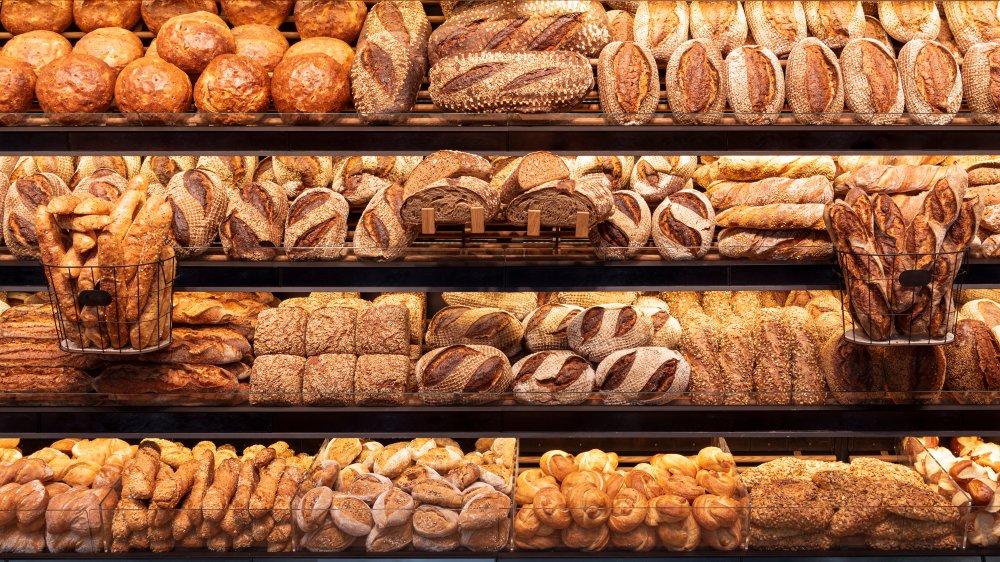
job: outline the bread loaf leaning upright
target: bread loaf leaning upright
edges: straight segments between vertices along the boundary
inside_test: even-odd
[[[844,107],[844,83],[839,63],[832,50],[816,38],[805,38],[795,45],[789,55],[786,67],[786,97],[789,105],[799,123],[808,124],[829,124],[839,119]]]
[[[697,168],[697,156],[642,156],[636,162],[632,169],[630,176],[629,189],[637,193],[650,205],[658,204],[666,197],[681,190],[692,186],[691,177]]]
[[[14,255],[22,259],[36,259],[40,257],[35,218],[37,209],[47,204],[52,198],[70,193],[68,187],[57,175],[49,173],[38,173],[22,177],[11,184],[7,190],[3,208],[3,240]],[[50,265],[80,265],[79,263],[49,264]],[[77,254],[73,251],[67,253]]]
[[[890,0],[877,2],[878,18],[886,33],[901,43],[905,43],[915,39],[921,39],[932,40],[937,38],[941,24],[941,19],[936,2],[926,1],[899,1]]]
[[[400,215],[403,199],[404,187],[398,183],[394,183],[387,187],[380,189],[368,203],[359,220],[352,243],[354,253],[358,258],[382,261],[391,261],[402,257],[419,232],[419,227],[404,224]]]
[[[743,124],[761,125],[774,123],[779,117],[785,101],[785,82],[782,68],[775,54],[764,47],[752,45],[737,47],[730,52],[725,61],[728,88],[727,95],[736,120]]]
[[[729,1],[715,0],[705,1],[693,0],[690,4],[690,28],[692,38],[698,38],[710,39],[720,50],[725,55],[747,42],[748,24],[742,3],[738,1]]]
[[[872,39],[861,38],[850,41],[841,52],[840,63],[845,83],[845,96],[848,108],[859,121],[874,125],[888,125],[898,120],[904,109],[905,105],[903,86],[896,63],[890,51],[881,43]]]
[[[987,1],[960,0],[952,2],[944,2],[943,5],[948,24],[953,34],[960,51],[964,54],[975,44],[1000,40],[1000,10],[995,2]]]
[[[371,9],[363,26],[351,68],[351,83],[355,108],[365,119],[391,118],[396,114],[409,112],[414,105],[422,80],[427,68],[427,42],[431,29],[421,2],[412,0],[382,0]]]
[[[650,212],[647,203],[636,193],[629,191],[617,191],[612,193],[614,204],[614,211],[608,219],[592,227],[589,232],[589,238],[595,254],[602,260],[621,260],[633,258],[647,244],[651,231]]]
[[[977,123],[986,124],[1000,124],[1000,42],[974,44],[964,54],[962,69],[965,98],[974,119]]]
[[[238,198],[230,201],[230,208],[219,229],[220,239],[226,253],[231,259],[257,261],[272,260],[277,256],[277,248],[283,244],[284,228],[288,213],[288,202],[285,192],[278,184],[268,181],[250,184],[240,189]]]
[[[911,117],[917,124],[942,125],[951,122],[961,105],[962,99],[962,77],[960,68],[953,54],[942,43],[920,39],[913,39],[900,50],[898,62],[903,84],[906,108]]]
[[[811,34],[819,39],[832,49],[838,49],[844,47],[850,40],[862,37],[865,26],[865,17],[861,0],[838,1],[807,1],[803,2],[808,30]]]
[[[432,350],[420,358],[416,365],[416,374],[422,399],[429,404],[482,404],[499,400],[510,388],[512,382],[511,367],[506,356],[496,348],[479,345],[455,345]]]
[[[341,259],[345,254],[346,222],[349,209],[347,201],[339,194],[325,188],[313,188],[303,192],[290,205],[285,231],[284,246],[290,260],[332,260]]]
[[[788,55],[797,43],[808,36],[807,23],[804,9],[801,1],[755,0],[747,0],[744,5],[750,30],[756,43],[773,51],[778,56]]]
[[[707,253],[713,239],[715,228],[715,213],[710,201],[702,193],[692,190],[682,190],[665,198],[652,215],[652,229],[653,239],[660,254],[665,260],[691,260],[704,257]]]
[[[175,175],[166,187],[166,198],[173,211],[173,221],[171,225],[168,241],[179,257],[199,255],[207,251],[209,245],[214,239],[228,206],[228,196],[219,177],[211,171],[195,169]]]
[[[666,72],[666,88],[670,107],[675,119],[685,124],[702,123],[711,124],[720,121],[726,106],[726,96],[728,88],[728,75],[725,68],[725,64],[718,49],[709,39],[693,39],[682,44],[671,55]]]
[[[596,376],[602,400],[605,404],[620,405],[643,404],[665,404],[681,397],[687,391],[690,378],[690,366],[687,361],[679,352],[661,347],[640,347],[615,352],[603,360],[598,367]]]
[[[601,109],[609,122],[625,125],[633,125],[645,123],[652,119],[659,101],[659,74],[655,59],[650,51],[632,42],[616,42],[609,43],[601,52],[597,70]]]
[[[568,351],[543,351],[526,356],[512,366],[514,398],[517,402],[529,404],[550,404],[571,405],[580,404],[587,400],[594,389],[596,373],[590,363],[583,358]]]
[[[688,39],[689,25],[689,15],[687,2],[668,0],[653,2],[638,2],[634,20],[634,35],[636,43],[650,50],[657,62],[666,63],[672,55],[675,49]]]

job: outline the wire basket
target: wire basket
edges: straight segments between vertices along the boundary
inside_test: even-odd
[[[176,257],[172,256],[152,262],[135,265],[97,266],[66,266],[43,264],[49,287],[51,306],[61,349],[68,352],[102,354],[141,354],[163,349],[171,344],[173,287],[176,270]]]
[[[954,298],[955,290],[961,290],[960,280],[965,272],[965,259],[967,250],[927,254],[862,254],[837,251],[838,275],[841,279],[843,329],[847,340],[862,345],[890,346],[897,345],[940,345],[953,342],[958,310]]]

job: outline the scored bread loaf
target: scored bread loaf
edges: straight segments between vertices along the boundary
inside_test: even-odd
[[[725,210],[716,215],[716,225],[725,228],[745,228],[765,230],[797,230],[801,229],[822,230],[826,229],[823,217],[824,205],[819,203],[791,204],[778,203],[759,206],[737,206]]]
[[[790,369],[793,345],[789,326],[784,320],[783,309],[766,308],[760,310],[753,326],[755,354],[757,358],[752,374],[757,401],[761,404],[791,404],[792,380]]]
[[[706,191],[714,209],[719,212],[736,206],[758,206],[772,204],[818,203],[823,204],[831,202],[834,197],[833,185],[825,176],[813,176],[806,178],[768,178],[752,182],[717,181],[711,184]]]
[[[903,112],[905,105],[903,86],[895,60],[891,52],[881,43],[873,39],[859,38],[851,41],[842,49],[840,60],[841,69],[845,83],[845,98],[848,108],[856,118],[866,123],[876,125],[886,125],[894,123]]]
[[[250,183],[239,190],[238,197],[229,200],[230,208],[219,229],[220,238],[226,254],[232,259],[257,261],[272,260],[277,256],[277,248],[283,244],[284,228],[288,213],[288,202],[285,192],[278,184],[268,181]]]
[[[693,38],[710,39],[724,55],[741,46],[746,42],[748,31],[748,24],[742,3],[738,1],[706,0],[693,0],[690,4],[690,31]]]
[[[580,180],[567,179],[547,182],[523,192],[515,197],[508,206],[506,214],[511,223],[521,226],[528,224],[528,213],[532,210],[540,211],[540,222],[542,226],[566,227],[575,227],[578,212],[588,212],[590,226],[608,219],[613,212],[614,202],[612,194],[604,177],[591,176]]]
[[[602,401],[606,404],[619,405],[642,405],[665,404],[682,397],[687,390],[690,379],[690,365],[679,352],[661,347],[640,347],[618,351],[607,356],[598,366],[596,375]]]
[[[1000,42],[973,44],[966,52],[962,63],[964,91],[965,98],[974,119],[978,123],[991,125],[1000,124]]]
[[[805,124],[829,124],[839,119],[844,107],[844,82],[838,59],[831,49],[817,38],[804,38],[791,49],[786,66],[786,97],[789,107],[799,122]]]
[[[633,34],[636,42],[650,51],[658,63],[665,63],[669,60],[675,49],[688,39],[689,25],[689,15],[687,2],[669,0],[653,2],[637,2],[637,8],[635,12]]]
[[[424,340],[426,348],[439,348],[458,344],[477,345],[488,345],[499,349],[509,356],[516,355],[521,349],[521,341],[524,335],[524,328],[519,320],[510,313],[496,308],[474,308],[463,306],[448,306],[436,313],[429,323]]]
[[[69,189],[60,177],[51,173],[39,173],[26,175],[12,182],[6,190],[3,207],[3,240],[14,255],[22,259],[38,259],[40,255],[35,227],[35,218],[37,209],[48,204],[51,199],[69,193]],[[74,264],[47,264],[57,266]]]
[[[651,231],[650,210],[642,197],[632,191],[617,191],[612,194],[614,201],[614,211],[608,219],[592,227],[589,232],[589,238],[595,254],[602,260],[621,260],[633,258],[648,242]]]
[[[756,43],[771,50],[778,56],[788,55],[796,44],[807,37],[808,33],[805,11],[800,1],[747,0],[744,5],[749,28]]]
[[[572,159],[572,178],[577,179],[584,179],[596,176],[603,176],[609,183],[613,191],[627,188],[631,171],[634,167],[635,159],[631,156],[578,156]]]
[[[456,55],[444,58],[431,68],[429,92],[434,103],[445,110],[467,113],[484,112],[513,112],[530,113],[563,111],[577,105],[594,86],[593,71],[589,62],[582,54],[563,51],[517,53],[489,52]]]
[[[500,350],[489,346],[473,345],[455,345],[432,350],[421,357],[416,366],[416,374],[422,399],[428,404],[483,404],[498,400],[509,390],[512,383],[511,367],[507,358]]]
[[[940,125],[950,123],[962,104],[962,74],[955,56],[942,44],[932,40],[914,39],[904,45],[900,51],[898,63],[903,85],[906,108],[912,119],[919,124],[932,125]]]
[[[130,179],[138,174],[142,163],[142,158],[138,156],[81,156],[76,163],[76,169],[71,179],[67,183],[70,188],[75,190],[81,181],[101,170],[113,172],[126,179]]]
[[[964,54],[974,45],[978,43],[994,42],[1000,40],[1000,12],[997,5],[989,1],[980,1],[961,0],[953,2],[944,2],[943,6],[949,27],[960,50]]]
[[[368,203],[359,220],[352,242],[354,254],[360,259],[369,259],[383,261],[391,261],[402,257],[419,232],[419,226],[404,224],[400,215],[402,207],[404,188],[397,182],[378,191]]]
[[[588,308],[605,304],[633,304],[638,297],[639,292],[621,291],[587,291],[583,292],[561,292],[555,293],[555,302]]]
[[[123,176],[117,172],[106,168],[102,168],[80,180],[72,191],[74,195],[91,196],[111,202],[116,203],[120,197],[128,188],[128,180]]]
[[[950,345],[943,346],[946,355],[947,375],[945,381],[945,389],[949,391],[949,396],[961,404],[991,404],[996,398],[996,394],[984,391],[1000,389],[1000,346],[988,325],[979,320],[967,319],[959,319],[955,328],[955,341]]]
[[[458,306],[466,306],[474,308],[497,308],[512,313],[517,319],[522,319],[541,304],[539,294],[534,292],[443,292],[442,297],[447,305]]]
[[[70,181],[76,168],[74,158],[70,156],[21,156],[16,161],[13,169],[9,170],[9,181],[14,182],[20,178],[32,175],[49,173],[57,176],[64,182]]]
[[[599,362],[615,351],[643,346],[648,344],[652,337],[652,325],[648,318],[630,305],[600,305],[587,309],[576,316],[570,324],[567,334],[570,347],[577,353],[593,362]]]
[[[552,350],[533,353],[524,357],[512,366],[513,387],[514,397],[517,402],[528,404],[548,404],[571,405],[581,404],[589,398],[595,387],[596,375],[594,369],[587,360],[569,351]]]
[[[711,203],[705,195],[693,190],[682,190],[667,197],[655,210],[652,217],[652,236],[658,251],[663,258],[669,260],[690,260],[703,257],[707,253],[712,241],[716,222],[716,216]]]
[[[932,40],[937,38],[941,27],[941,19],[936,2],[920,2],[887,0],[877,2],[878,18],[886,33],[901,43],[905,43],[915,39],[921,39]]]
[[[634,16],[629,12],[622,10],[609,10],[606,14],[608,21],[610,36],[610,41],[634,41]]]
[[[419,156],[353,156],[341,160],[333,169],[333,190],[341,193],[352,206],[367,204],[377,191],[394,183],[403,183],[413,170],[423,159]]]
[[[166,186],[166,198],[173,211],[173,216],[168,241],[179,257],[199,255],[205,252],[217,233],[228,206],[228,196],[219,177],[211,171],[200,169],[193,169],[174,176]]]
[[[432,30],[421,1],[384,0],[372,7],[367,16],[357,44],[357,50],[351,66],[351,87],[355,107],[361,116],[369,119],[392,118],[396,115],[409,112],[415,103],[420,86],[427,69],[427,42]]]
[[[725,380],[720,363],[720,328],[718,321],[701,312],[691,311],[683,317],[684,321],[680,348],[681,352],[688,362],[690,369],[689,389],[691,402],[700,405],[713,405],[722,404],[725,400]]]
[[[810,230],[767,230],[732,228],[720,230],[718,238],[718,251],[723,257],[763,260],[822,260],[832,256],[832,248],[828,234],[822,231]]]
[[[428,184],[405,190],[400,215],[404,224],[420,225],[422,220],[422,209],[429,208],[435,210],[434,221],[440,224],[469,224],[472,220],[472,208],[479,208],[483,210],[484,220],[489,221],[495,217],[500,207],[500,193],[494,186],[480,178],[469,176],[440,179]]]
[[[259,161],[258,156],[200,156],[196,163],[196,168],[211,171],[217,175],[227,190],[240,187],[252,181]]]
[[[329,187],[333,178],[333,158],[325,156],[275,156],[270,159],[272,172],[274,176],[273,181],[278,184],[284,186],[289,199],[292,199],[305,189],[320,187]],[[289,183],[296,184],[295,187],[289,187]]]
[[[566,304],[550,303],[543,305],[529,313],[524,319],[524,345],[528,351],[535,352],[550,350],[569,350],[568,333],[569,325],[578,314],[584,310],[582,307]]]
[[[635,308],[650,319],[653,329],[653,334],[649,345],[655,347],[663,347],[673,349],[677,348],[681,335],[681,328],[679,322],[670,313],[669,305],[664,301],[655,297],[639,297],[634,304]]]
[[[693,39],[683,43],[675,49],[668,62],[665,78],[667,94],[672,115],[681,123],[686,124],[700,123],[711,124],[720,121],[725,110],[728,87],[728,76],[723,58],[717,46],[707,39]]]
[[[865,16],[862,1],[804,1],[803,5],[808,29],[811,35],[819,39],[832,49],[841,49],[851,40],[862,37],[865,25]]]
[[[802,178],[818,175],[824,176],[831,180],[835,177],[836,165],[832,157],[826,156],[722,156],[708,164],[701,166],[694,175],[695,182],[702,187],[709,187],[713,182],[722,180],[739,181],[755,181],[771,177]]]
[[[347,230],[346,224],[349,207],[343,196],[326,188],[312,188],[302,192],[290,205],[285,229],[284,246],[289,258],[293,260],[333,260],[340,259],[346,254],[345,241]]]
[[[179,326],[172,329],[172,342],[167,348],[151,353],[140,355],[141,361],[157,363],[177,363],[222,365],[239,362],[251,354],[251,347],[246,338],[232,330],[218,326],[199,327],[195,328]]]
[[[895,57],[895,48],[891,40],[885,30],[881,22],[877,19],[871,16],[865,16],[865,30],[862,36],[879,42],[888,49],[891,54]]]
[[[888,165],[877,164],[863,166],[844,174],[837,178],[834,184],[835,193],[846,193],[853,189],[858,188],[869,194],[881,193],[890,194],[898,194],[920,192],[929,190],[947,176],[948,171],[945,167],[933,165]]]
[[[666,197],[683,189],[692,187],[691,178],[697,168],[697,157],[691,156],[642,156],[636,162],[631,171],[629,189],[637,193],[650,205],[657,204]]]
[[[194,168],[198,158],[194,156],[147,156],[143,161],[138,174],[146,179],[149,185],[156,184],[167,185],[172,177],[177,174]]]
[[[779,61],[772,51],[760,46],[748,45],[734,48],[725,59],[725,68],[727,76],[727,95],[735,117],[741,123],[755,125],[771,124],[777,120],[784,105],[785,97],[785,84],[783,71]]]
[[[654,58],[649,50],[631,41],[623,42],[616,41],[608,44],[601,52],[598,63],[597,71],[601,110],[610,122],[622,125],[636,125],[649,122],[654,116],[659,100],[659,72]]]

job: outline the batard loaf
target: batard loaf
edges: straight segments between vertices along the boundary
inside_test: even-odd
[[[239,390],[239,383],[234,375],[222,367],[213,365],[176,364],[118,364],[107,367],[94,380],[94,389],[116,403],[137,405],[144,404],[195,405],[226,404],[231,403]]]
[[[55,405],[81,402],[86,399],[86,394],[93,392],[93,383],[91,377],[81,370],[75,368],[63,367],[8,366],[0,368],[0,389],[2,393],[1,402],[7,404],[48,404]]]
[[[659,72],[651,51],[631,41],[622,42],[616,41],[608,44],[601,52],[597,70],[601,109],[610,122],[622,125],[636,125],[646,123],[652,119],[658,105],[660,91]]]
[[[716,222],[716,215],[710,202],[704,194],[693,190],[682,190],[665,198],[652,215],[652,237],[660,255],[669,260],[690,260],[702,257],[707,253],[712,241]]]
[[[493,402],[501,398],[503,393],[508,391],[512,383],[511,367],[506,356],[496,348],[477,345],[456,345],[432,350],[421,357],[416,366],[416,374],[423,401],[430,404],[452,404],[456,403],[477,404]]]
[[[448,305],[460,305],[474,307],[498,308],[509,312],[519,319],[523,318],[542,303],[539,293],[529,292],[473,292],[469,293],[461,292],[446,292],[441,294],[443,299]]]
[[[832,247],[828,236],[824,231],[808,230],[767,230],[732,228],[720,230],[718,238],[718,249],[721,256],[733,258],[745,258],[759,260],[823,260],[832,256]]]
[[[690,369],[689,388],[691,403],[702,405],[722,404],[724,400],[725,385],[720,363],[720,332],[718,322],[701,312],[690,312],[684,318],[683,332],[680,347],[681,352],[688,362]]]
[[[861,1],[838,1],[807,1],[803,2],[807,25],[810,34],[819,39],[832,49],[839,49],[844,47],[850,40],[862,37],[865,25],[865,16]]]
[[[633,156],[578,156],[571,160],[573,179],[584,179],[595,176],[603,176],[610,184],[612,190],[618,190],[625,189],[628,185],[630,173],[634,166],[635,160]]]
[[[790,52],[786,66],[786,97],[789,106],[798,121],[804,124],[828,124],[837,121],[844,108],[844,82],[839,62],[832,50],[817,38],[805,38],[797,43]]]
[[[637,193],[650,205],[658,204],[666,197],[683,189],[692,187],[691,177],[697,168],[697,157],[691,156],[643,156],[638,159],[632,169],[630,176],[629,189]]]
[[[946,356],[947,374],[945,380],[945,389],[949,391],[948,396],[954,399],[961,404],[987,404],[995,400],[995,394],[984,391],[1000,389],[1000,346],[992,333],[990,326],[981,321],[972,319],[962,319],[957,322],[955,329],[955,340],[952,344],[944,346]]]
[[[342,258],[346,254],[345,244],[349,207],[343,196],[326,188],[313,188],[303,192],[290,205],[285,229],[284,246],[289,258],[293,260],[333,260]]]
[[[635,13],[633,34],[637,43],[652,52],[655,59],[658,63],[667,63],[676,49],[689,38],[689,14],[687,2],[670,0],[654,2],[637,2],[637,8]]]
[[[742,3],[738,1],[705,1],[693,0],[690,4],[690,29],[692,38],[709,39],[718,47],[723,54],[727,54],[745,43],[748,35],[748,24]]]
[[[168,240],[179,257],[203,254],[216,235],[229,203],[220,178],[211,171],[195,169],[173,176],[166,188],[166,198],[173,211],[173,219]]]
[[[816,203],[798,204],[788,204],[778,203],[754,207],[744,206],[733,207],[725,210],[716,215],[716,225],[725,228],[748,228],[764,230],[797,230],[802,229],[825,230],[823,215],[825,205]]]
[[[886,33],[901,43],[905,43],[915,39],[933,40],[937,38],[941,25],[941,18],[935,1],[894,1],[877,2],[879,20]]]
[[[1000,40],[1000,10],[996,4],[990,1],[979,1],[962,0],[942,3],[948,24],[961,53],[966,53],[974,45],[980,43],[994,42]]]
[[[589,236],[593,250],[601,260],[621,260],[633,258],[648,242],[651,231],[651,218],[648,206],[641,196],[631,191],[617,191],[612,194],[614,201],[614,211],[608,219],[592,227],[589,232]]]
[[[539,210],[541,215],[540,219],[542,226],[575,227],[577,212],[587,212],[589,216],[589,224],[592,226],[605,220],[611,216],[614,206],[614,200],[605,178],[592,176],[578,180],[567,179],[547,182],[523,192],[512,200],[507,209],[507,218],[515,225],[526,225],[528,221],[528,211]]]
[[[595,387],[596,374],[593,368],[587,360],[569,351],[552,350],[533,353],[526,356],[512,366],[514,399],[518,402],[528,404],[549,404],[570,405],[581,404],[589,398]]]
[[[806,178],[769,178],[752,182],[721,181],[713,183],[705,190],[716,212],[739,206],[758,206],[771,204],[828,203],[834,199],[833,184],[824,176],[814,176]]]
[[[288,214],[288,200],[284,191],[278,184],[268,181],[252,183],[240,189],[238,198],[230,198],[230,208],[219,229],[220,238],[226,254],[232,259],[257,261],[272,260],[277,256],[277,248],[283,244],[284,227]]]
[[[639,347],[613,353],[603,360],[597,368],[597,379],[602,400],[606,404],[618,405],[649,404],[665,404],[682,397],[687,390],[690,379],[690,365],[679,352],[661,347]]]
[[[672,113],[678,122],[687,124],[700,123],[711,124],[720,121],[726,106],[726,97],[728,89],[728,76],[723,59],[717,47],[708,39],[693,39],[683,43],[675,49],[669,60],[665,76],[667,95]]]
[[[549,303],[541,306],[528,314],[524,319],[524,343],[526,348],[532,352],[551,350],[569,350],[568,329],[574,318],[585,309],[581,307],[567,304]]]
[[[352,243],[354,252],[357,258],[384,261],[391,261],[403,256],[419,232],[419,226],[404,224],[400,215],[402,207],[404,188],[398,183],[394,183],[387,187],[380,189],[368,203],[359,220],[358,226],[355,230]]]
[[[774,53],[764,47],[751,45],[737,47],[730,52],[725,61],[728,88],[727,95],[735,118],[741,123],[756,125],[771,124],[779,118],[785,101],[785,84],[784,75],[780,63]]]
[[[3,207],[3,240],[14,255],[23,259],[38,259],[40,255],[38,247],[38,240],[35,228],[35,219],[36,211],[39,207],[47,205],[52,198],[68,194],[69,189],[60,177],[51,173],[36,173],[21,177],[11,183],[7,189]],[[71,265],[69,264],[49,264],[53,265]]]
[[[1000,42],[973,44],[965,53],[962,64],[964,92],[965,98],[973,117],[977,123],[991,125],[1000,124]]]
[[[138,358],[143,362],[162,363],[182,363],[204,365],[223,365],[239,362],[251,354],[251,347],[246,338],[227,328],[216,326],[200,327],[196,328],[179,326],[172,329],[172,342],[166,349],[142,355]],[[112,355],[108,359],[118,359]]]
[[[848,108],[859,121],[875,125],[886,125],[894,123],[903,112],[905,105],[903,86],[893,55],[882,43],[872,39],[861,38],[850,41],[841,52],[840,62],[845,84],[845,98]]]
[[[424,340],[426,347],[437,348],[460,344],[477,345],[488,345],[499,349],[509,356],[516,355],[521,349],[521,341],[524,335],[524,328],[519,320],[508,312],[493,308],[472,308],[464,306],[449,306],[442,309],[430,320]]]
[[[839,193],[846,193],[853,189],[858,188],[869,194],[879,193],[896,194],[920,192],[929,190],[946,176],[948,170],[942,166],[928,165],[885,165],[878,164],[864,166],[838,177],[834,184],[835,191]]]
[[[634,41],[634,17],[631,13],[621,10],[608,10],[607,15],[611,41]]]
[[[939,42],[920,39],[914,39],[903,46],[899,53],[898,63],[903,84],[906,108],[911,117],[916,123],[928,125],[938,125],[950,123],[962,104],[962,78],[960,69],[954,55]]]
[[[652,337],[652,325],[648,318],[631,306],[623,305],[602,305],[589,308],[575,317],[569,327],[567,334],[570,346],[575,352],[591,361],[599,362],[615,351],[638,347],[648,344]]]
[[[805,11],[800,1],[777,1],[747,0],[744,5],[749,28],[756,43],[769,49],[779,56],[788,55],[796,44],[806,38],[808,34]]]
[[[484,112],[500,112],[531,113],[564,111],[578,104],[593,88],[594,78],[590,62],[581,54],[564,51],[514,53],[490,52],[454,55],[443,59],[431,67],[429,92],[434,103],[445,110],[467,113]]]
[[[702,187],[709,187],[713,182],[722,180],[741,181],[754,181],[772,177],[801,178],[822,175],[833,181],[835,176],[836,166],[832,157],[826,156],[722,156],[712,162],[699,168],[694,175],[695,182]]]

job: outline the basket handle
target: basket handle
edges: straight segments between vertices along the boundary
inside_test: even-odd
[[[107,291],[101,290],[84,290],[79,292],[77,300],[80,306],[107,306],[111,304],[113,300],[111,295]]]
[[[899,278],[899,283],[906,287],[913,287],[915,288],[928,286],[932,280],[932,272],[929,270],[924,270],[907,270],[900,273]]]

